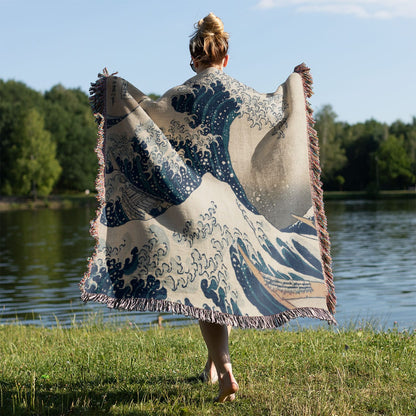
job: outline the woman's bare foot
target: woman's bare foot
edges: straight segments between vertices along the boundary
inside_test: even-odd
[[[229,401],[233,401],[235,398],[235,393],[238,391],[239,387],[232,373],[226,373],[219,378],[219,394],[215,401],[219,403],[223,403]]]

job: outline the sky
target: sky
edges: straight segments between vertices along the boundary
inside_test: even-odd
[[[0,79],[21,81],[32,88],[43,92],[60,83],[67,88],[80,88],[87,93],[90,84],[104,67],[129,81],[144,92],[161,94],[192,76],[188,46],[190,36],[194,30],[194,23],[211,12],[222,18],[226,30],[230,35],[229,62],[226,73],[261,92],[273,92],[288,77],[298,63],[304,62],[310,67],[314,82],[314,95],[310,100],[315,111],[327,104],[331,105],[339,120],[353,124],[373,118],[381,122],[390,123],[400,119],[408,124],[416,115],[416,0],[171,0],[0,0]]]

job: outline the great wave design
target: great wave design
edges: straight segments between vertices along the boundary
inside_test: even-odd
[[[310,316],[333,319],[327,311],[326,298],[328,293],[323,270],[319,237],[309,182],[308,167],[304,176],[285,182],[272,171],[264,175],[261,170],[278,163],[287,171],[288,159],[307,160],[307,150],[292,155],[281,150],[286,142],[296,150],[293,143],[300,140],[291,130],[290,84],[281,88],[273,94],[260,94],[215,69],[194,77],[182,85],[169,91],[159,101],[153,102],[125,81],[116,77],[105,78],[106,120],[102,150],[101,193],[102,205],[93,229],[97,242],[96,250],[90,262],[89,271],[82,283],[83,297],[107,303],[111,307],[130,309],[171,311],[233,325],[261,327],[278,326],[291,317]],[[287,211],[285,199],[293,193],[294,185],[304,194],[294,205],[294,212]],[[267,156],[263,167],[254,171],[259,155]]]

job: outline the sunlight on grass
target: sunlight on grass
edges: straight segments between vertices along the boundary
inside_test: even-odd
[[[197,326],[140,329],[132,323],[105,323],[93,316],[86,322],[64,329],[57,323],[53,329],[21,325],[0,325],[0,414],[11,415],[41,414],[56,415],[66,414],[127,415],[141,414],[202,415],[231,415],[362,415],[370,414],[413,415],[416,407],[416,333],[409,331],[375,331],[370,325],[333,330],[322,327],[304,330],[291,328],[271,331],[233,330],[229,341],[235,373],[241,387],[236,402],[223,405],[213,404],[217,387],[203,384],[197,378],[206,360],[206,350]]]

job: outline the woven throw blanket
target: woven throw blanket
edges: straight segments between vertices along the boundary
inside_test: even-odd
[[[325,214],[323,209],[317,138],[313,126],[312,113],[307,99],[312,93],[309,69],[301,64],[273,94],[261,94],[239,82],[217,68],[209,68],[153,101],[127,81],[105,72],[91,88],[91,102],[99,123],[98,155],[100,164],[97,186],[100,206],[91,233],[96,239],[96,247],[81,285],[82,299],[102,302],[115,309],[174,312],[211,322],[248,328],[275,328],[296,317],[312,317],[335,323],[334,312],[335,300]]]

